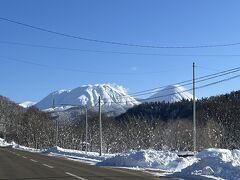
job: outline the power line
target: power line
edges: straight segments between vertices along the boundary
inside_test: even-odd
[[[141,94],[147,92],[154,92],[162,88],[169,87],[167,86],[172,86],[177,84],[182,85],[188,85],[192,83],[189,83],[193,81],[191,80],[187,80],[179,82],[178,82],[171,84],[158,87],[145,90],[132,93],[128,94],[130,95],[137,96],[139,94]],[[239,70],[240,68],[240,67],[236,67],[238,68],[234,68],[222,71],[216,73],[210,74],[196,78],[196,80],[200,80],[206,78],[218,75],[225,73],[231,72],[234,71],[234,72]]]
[[[240,71],[240,67],[236,68],[235,68],[228,70],[227,70],[220,72],[204,76],[195,79],[200,79],[202,80],[196,81],[196,83],[201,82],[215,78],[220,77],[225,75],[234,73]],[[234,79],[240,77],[240,73],[239,75],[237,75],[230,77],[217,81],[213,82],[200,86],[199,86],[194,89],[200,89],[217,84]],[[146,101],[163,97],[167,97],[173,95],[175,95],[181,93],[187,92],[193,90],[193,88],[191,88],[179,92],[171,93],[164,95],[152,97],[144,99],[144,101]],[[135,101],[104,101],[102,98],[103,105],[112,103],[121,105],[122,106],[121,104],[126,103],[135,103]],[[63,105],[70,106],[74,106],[82,108],[86,108],[87,107],[82,105],[64,104],[60,104]],[[210,76],[218,74],[220,75],[211,77]],[[97,104],[95,104],[92,108],[97,106]],[[203,79],[205,77],[210,77],[206,79]],[[229,70],[234,70],[236,70],[231,72],[231,71]],[[222,73],[223,73],[224,71],[224,74],[219,74]]]
[[[240,77],[240,75],[237,75],[227,78],[217,81],[210,83],[200,86],[199,86],[194,89],[200,89],[210,86],[221,83],[227,81]],[[145,100],[149,100],[158,98],[168,96],[174,95],[179,93],[172,93],[170,94],[169,94],[161,96],[154,97],[145,99]],[[181,93],[186,92],[193,90],[193,88],[189,89],[179,92]]]
[[[213,79],[227,75],[238,72],[240,71],[240,67],[236,67],[238,68],[234,68],[227,70],[226,70],[216,73],[211,74],[196,78],[196,83],[198,83]],[[154,97],[145,99],[143,100],[149,100],[162,97],[166,97],[172,95],[179,94],[177,93],[170,93],[170,94],[159,96]],[[129,102],[132,103],[136,103],[133,101],[126,101],[122,102],[106,101],[104,103],[104,101],[102,98],[103,104],[114,103],[118,103],[120,104]],[[143,95],[152,94],[156,92],[154,91],[155,92],[151,92],[139,94],[134,96],[135,97]],[[184,84],[179,83],[177,84],[185,85],[189,85],[193,83],[188,81],[192,81],[193,80],[188,80],[186,81],[181,81],[184,82],[189,82]],[[187,92],[194,89],[186,89],[188,90],[181,91],[178,93]],[[174,87],[172,87],[164,89],[164,91],[171,90],[169,89],[174,89]],[[207,85],[205,85],[201,86],[195,88],[197,89],[202,88],[206,86]],[[214,82],[209,84],[215,84],[218,83],[219,81]],[[228,80],[234,79],[231,77],[229,78],[226,79]],[[73,106],[72,104],[65,104],[63,105],[68,105]],[[221,81],[220,82],[224,82],[226,80],[219,80]],[[166,87],[171,85],[166,85],[168,86],[163,86],[161,87]],[[96,104],[93,106],[97,106]],[[130,95],[125,95],[127,96],[131,95],[129,94]],[[75,105],[78,106],[80,105]],[[80,106],[83,107],[85,106]],[[175,85],[174,83],[173,85]],[[235,76],[234,77],[235,79]]]
[[[141,94],[147,92],[155,92],[160,89],[163,88],[174,85],[179,84],[180,85],[184,83],[186,83],[191,81],[193,80],[185,80],[187,81],[183,81],[176,83],[168,85],[160,86],[158,87],[145,90],[132,93],[128,94],[130,95],[137,96],[139,94]]]
[[[66,67],[52,66],[45,64],[37,63],[30,61],[17,58],[9,57],[0,55],[1,60],[16,62],[40,67],[45,68],[60,70],[67,71],[82,73],[90,74],[94,74],[111,75],[138,75],[157,74],[165,72],[173,71],[174,70],[178,70],[176,69],[166,70],[155,72],[137,72],[131,73],[123,72],[125,73],[119,72],[106,72],[88,71],[84,71],[80,69],[70,68]],[[180,69],[179,67],[178,69]]]
[[[82,36],[78,36],[64,33],[51,30],[40,27],[35,26],[17,21],[2,17],[0,17],[0,20],[15,24],[16,24],[29,28],[44,32],[61,36],[75,39],[92,42],[97,43],[109,44],[114,45],[124,46],[135,47],[144,48],[163,49],[187,49],[206,48],[213,48],[222,47],[235,46],[240,45],[240,42],[232,43],[221,44],[205,45],[184,46],[164,46],[148,45],[129,43],[125,43],[113,41],[102,40],[84,37]]]
[[[95,105],[90,106],[84,105],[72,104],[64,103],[59,104],[62,106],[70,106],[70,108],[75,107],[82,109],[88,108],[86,109],[90,110],[94,108],[94,107],[98,107],[97,103],[93,104]]]
[[[221,80],[217,81],[204,85],[198,87],[195,89],[199,89],[203,88],[217,84],[227,81],[235,79],[239,77],[240,77],[240,73],[239,75],[237,75]]]
[[[240,78],[240,74],[238,75],[237,75],[220,80],[203,85],[197,87],[194,89],[200,89],[210,86],[214,85],[227,81],[238,78],[239,76]],[[159,98],[163,97],[167,97],[173,95],[175,95],[181,93],[187,92],[193,90],[193,88],[189,88],[191,89],[187,89],[179,92],[171,93],[164,95],[152,97],[144,99],[144,101],[146,101]],[[112,103],[122,105],[120,104],[127,103],[135,103],[135,101],[106,101],[102,100],[101,102],[103,102],[103,105]],[[86,108],[86,106],[81,105],[65,104],[60,104],[63,105],[70,106],[74,106],[82,108],[84,108],[82,107]],[[95,105],[90,108],[92,108],[97,106],[96,103]],[[234,72],[230,72],[227,74],[230,74]],[[237,72],[240,70],[240,69],[238,70],[234,71]],[[224,71],[222,72],[227,72],[228,70]],[[208,78],[208,80],[210,79],[214,79],[212,78]],[[219,75],[218,77],[219,77],[223,75]],[[234,68],[232,69],[236,69],[238,68]],[[197,79],[203,78],[201,77]],[[227,73],[224,74],[225,76]],[[216,73],[215,73],[213,74],[218,74]],[[206,76],[211,76],[209,75],[208,75]],[[204,76],[202,77],[207,77],[205,76]],[[88,108],[90,109],[89,106]],[[216,78],[215,76],[214,78]]]
[[[94,53],[111,54],[130,55],[150,56],[154,56],[171,57],[239,57],[240,55],[240,54],[172,54],[154,53],[147,53],[135,52],[117,51],[98,50],[87,49],[73,48],[67,47],[63,47],[48,45],[44,45],[28,43],[16,42],[10,41],[6,41],[0,40],[0,44],[4,44],[17,46],[28,47],[36,48],[53,49],[57,50],[76,51],[90,53]]]
[[[194,89],[200,89],[210,86],[221,83],[227,81],[238,78],[240,77],[240,73],[239,75],[237,75],[230,77],[217,81],[210,83],[200,86],[199,86]],[[191,89],[187,89],[176,93],[171,93],[164,95],[152,97],[144,99],[144,101],[146,101],[159,98],[164,97],[166,97],[174,95],[181,93],[186,92],[193,90],[193,88],[189,88]],[[128,102],[135,103],[132,101],[107,101],[103,103],[107,104],[112,103],[118,104],[122,104]]]
[[[240,71],[240,68],[234,71],[227,72],[219,75],[217,75],[203,79],[199,80],[196,81],[196,83],[202,82],[213,79],[223,76],[238,72]],[[136,97],[146,95],[156,93],[156,89],[155,91],[142,93],[138,94],[133,97]],[[170,90],[176,88],[174,87],[170,87],[168,88],[162,89],[162,91],[165,91]],[[190,83],[180,84],[183,86],[191,85],[192,83],[193,82],[188,82]]]

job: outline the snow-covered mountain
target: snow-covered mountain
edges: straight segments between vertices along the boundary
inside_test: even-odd
[[[19,104],[19,106],[21,106],[25,108],[28,108],[36,104],[36,102],[29,101],[25,101],[25,102]]]
[[[171,103],[180,101],[184,99],[186,100],[190,100],[193,99],[193,95],[187,91],[188,90],[184,87],[179,85],[170,85],[166,87],[165,88],[158,91],[153,95],[148,98],[147,98],[145,102],[149,102],[162,101],[169,102]]]
[[[141,101],[132,97],[128,95],[126,89],[121,86],[108,84],[98,84],[94,85],[86,85],[70,90],[61,90],[50,93],[50,94],[34,105],[42,110],[47,111],[52,111],[54,110],[61,111],[69,109],[76,105],[79,106],[86,106],[93,109],[98,110],[98,100],[100,95],[101,99],[102,111],[113,115],[117,115],[124,112],[128,109],[136,105],[140,104],[140,102],[148,102],[163,101],[172,103],[180,101],[184,99],[189,100],[193,98],[192,94],[187,91],[183,86],[177,85],[171,85],[164,88],[156,92],[156,93],[145,100],[141,99]],[[33,105],[32,102],[26,102],[21,104],[24,108]],[[52,108],[54,103],[54,109]]]
[[[54,101],[54,106],[60,109],[64,109],[63,107],[67,105],[77,105],[91,107],[97,109],[96,105],[98,104],[99,95],[101,97],[102,111],[107,112],[117,112],[118,114],[124,112],[129,108],[134,107],[132,106],[136,105],[140,103],[132,97],[128,95],[126,89],[121,86],[106,84],[98,84],[94,85],[86,85],[70,90],[62,90],[51,93],[46,97],[37,103],[35,106],[42,110],[51,110]]]

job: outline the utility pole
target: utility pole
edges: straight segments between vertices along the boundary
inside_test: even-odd
[[[197,149],[196,146],[196,109],[195,94],[195,64],[193,61],[193,150],[195,153]]]
[[[56,139],[55,146],[58,146],[58,121],[56,117],[56,137],[55,141]],[[55,100],[53,96],[52,106],[53,112],[55,108]]]
[[[86,133],[85,146],[86,149],[85,150],[87,155],[88,147],[88,120],[87,109],[87,105],[85,108],[85,119],[86,123],[85,121],[86,125]]]
[[[101,98],[99,95],[99,123],[100,137],[100,149],[99,156],[102,156],[102,128],[101,113]]]

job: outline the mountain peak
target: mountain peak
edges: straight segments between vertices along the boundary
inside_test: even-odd
[[[84,85],[71,90],[62,90],[56,91],[50,94],[42,100],[36,104],[37,107],[42,110],[51,108],[53,105],[53,99],[56,107],[60,107],[68,104],[69,105],[85,106],[90,107],[95,107],[98,103],[99,95],[101,98],[103,110],[107,112],[112,111],[119,111],[120,113],[133,106],[139,104],[139,102],[132,97],[128,95],[126,90],[124,87],[113,84],[97,84],[93,85]]]
[[[158,91],[153,95],[149,98],[148,102],[159,101],[163,101],[172,103],[175,102],[182,101],[183,99],[188,100],[189,100],[193,99],[193,95],[184,87],[180,85],[176,84],[177,85],[170,85]]]
[[[28,101],[26,101],[21,103],[18,105],[24,108],[28,108],[36,104],[36,102]]]

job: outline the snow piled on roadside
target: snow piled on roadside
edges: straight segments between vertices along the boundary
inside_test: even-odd
[[[145,150],[135,151],[136,150],[131,150],[131,151],[123,153],[107,159],[101,162],[97,163],[97,165],[102,166],[107,166],[128,167],[132,167],[145,168],[158,169],[173,172],[180,171],[184,168],[191,165],[198,160],[195,158],[183,158],[179,157],[176,153],[168,151]]]
[[[179,153],[167,151],[145,150],[138,150],[140,151],[132,150],[127,152],[116,154],[104,154],[99,157],[99,153],[93,152],[89,152],[81,151],[77,150],[65,149],[58,147],[53,147],[48,149],[42,150],[20,146],[13,142],[9,143],[0,138],[0,147],[6,147],[10,146],[17,149],[27,151],[41,153],[52,156],[57,156],[84,162],[89,163],[93,165],[104,166],[111,166],[118,167],[133,168],[141,170],[156,170],[154,171],[150,171],[154,174],[164,176],[163,174],[158,171],[166,171],[165,176],[179,178],[185,179],[208,178],[221,180],[223,179],[240,180],[240,150],[236,150],[220,149],[212,148],[206,149],[198,153],[194,156],[186,157],[179,157],[178,154]]]
[[[11,144],[6,142],[4,139],[0,138],[0,147],[11,147]]]
[[[99,156],[99,153],[95,152],[87,152],[78,150],[64,149],[57,146],[50,148],[46,150],[42,151],[42,153],[55,156],[59,156],[67,158],[79,160],[88,162],[89,163],[95,163],[103,161],[108,158],[115,156],[114,154],[104,154],[101,156]]]
[[[165,176],[173,177],[177,177],[185,179],[194,179],[200,176],[203,178],[219,179],[223,179],[240,180],[240,150],[234,150],[220,149],[210,148],[202,151],[198,153],[194,156],[188,157],[183,158],[178,156],[176,152],[164,151],[146,150],[134,151],[134,150],[116,155],[101,162],[97,163],[97,165],[102,166],[130,167],[134,167],[148,169],[164,170],[166,172],[172,172],[172,174],[168,174]],[[157,171],[156,173],[158,176],[159,174]]]
[[[235,180],[240,179],[240,150],[217,149],[213,148],[210,148],[202,151],[197,154],[196,157],[198,160],[197,162],[179,172],[172,174],[172,176],[177,177],[175,176],[182,177],[188,177],[192,175],[198,175],[210,177],[217,177],[221,179],[228,179]]]
[[[22,146],[18,144],[17,144],[13,141],[9,144],[11,144],[13,148],[24,151],[32,152],[36,152],[39,153],[43,151],[41,149],[37,149],[24,146]]]
[[[0,148],[3,147],[1,148],[8,147],[15,148],[15,149],[27,151],[32,152],[41,152],[41,150],[27,147],[23,146],[17,144],[13,141],[9,143],[3,139],[1,137],[0,139]]]

